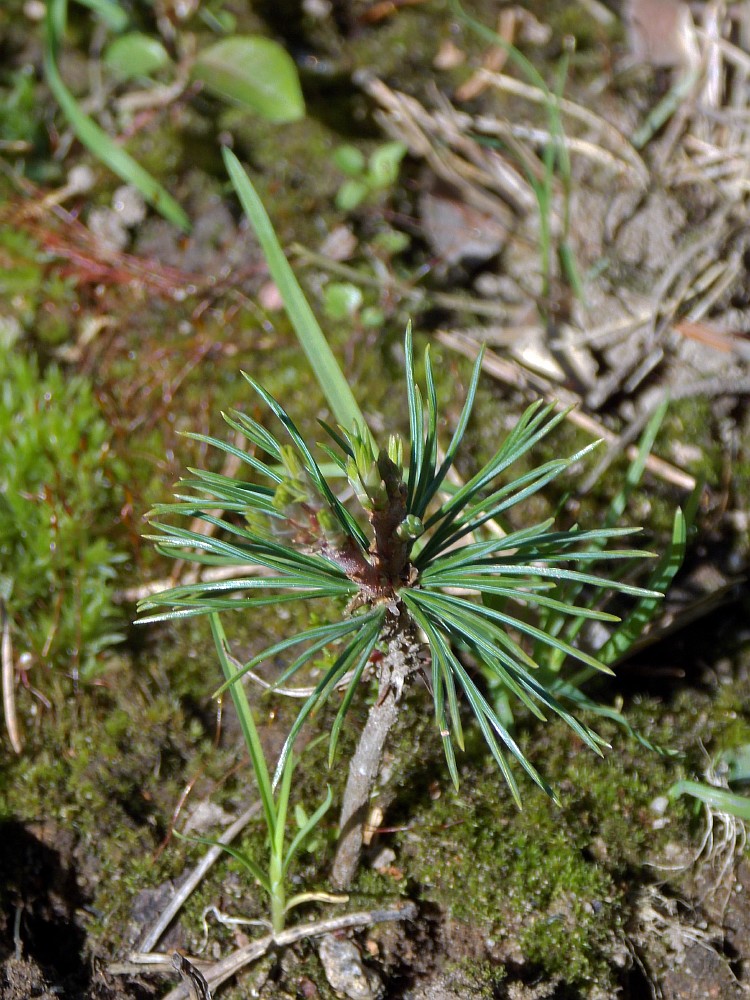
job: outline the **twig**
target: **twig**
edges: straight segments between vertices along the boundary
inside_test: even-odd
[[[339,824],[340,834],[330,880],[336,889],[345,889],[349,887],[358,868],[371,794],[379,773],[386,740],[399,716],[399,705],[404,685],[419,666],[420,643],[416,642],[413,625],[402,607],[398,607],[388,623],[392,631],[387,650],[380,664],[379,690],[377,699],[370,709],[367,720],[350,763]]]
[[[141,952],[151,952],[179,910],[213,865],[223,853],[221,845],[229,844],[261,809],[261,801],[256,801],[243,812],[224,832],[218,839],[218,844],[210,848],[200,862],[193,869],[149,930],[141,937],[140,948]]]
[[[579,404],[581,399],[562,387],[553,387],[543,378],[499,357],[491,351],[486,351],[483,362],[483,369],[499,380],[519,388],[531,388],[560,409]],[[670,463],[650,454],[646,460],[646,467],[659,478],[689,492],[695,488],[695,479],[687,473]],[[566,414],[569,421],[591,435],[611,443],[618,439],[616,434],[587,414],[575,409]],[[440,342],[468,357],[476,357],[477,344],[472,340],[457,333],[438,331],[437,338]],[[637,456],[637,449],[632,445],[625,453],[633,461]]]
[[[229,660],[242,674],[252,680],[265,690],[291,698],[309,698],[316,690],[316,686],[293,688],[283,687],[267,681],[258,674],[233,656],[229,655]],[[353,671],[347,671],[334,686],[335,691],[345,689],[351,681],[353,676]]]
[[[568,115],[590,128],[597,129],[602,136],[607,136],[621,152],[623,160],[627,161],[631,168],[635,178],[641,186],[646,187],[650,180],[649,171],[641,157],[628,140],[617,128],[600,116],[567,98],[558,98],[557,105],[562,113]],[[486,70],[480,70],[481,75],[486,76],[491,85],[506,92],[525,98],[533,103],[546,105],[550,96],[538,88],[503,74],[496,74]],[[484,119],[480,119],[476,122],[478,127]]]
[[[681,386],[676,386],[661,394],[655,402],[634,419],[622,434],[611,439],[605,453],[581,486],[581,493],[587,493],[617,457],[635,440],[665,397],[674,400],[698,396],[715,397],[725,395],[750,395],[750,376],[732,374],[724,376],[712,376]]]
[[[175,952],[172,957],[172,963],[175,970],[179,973],[180,977],[186,988],[191,1000],[212,1000],[208,985],[202,973],[180,953]]]
[[[23,746],[20,735],[17,719],[15,697],[15,671],[9,618],[4,600],[0,597],[0,621],[2,625],[2,637],[0,647],[0,658],[2,665],[2,683],[4,716],[9,738],[13,751],[17,754],[22,753]]]
[[[416,905],[411,900],[391,908],[359,912],[297,926],[276,935],[270,934],[237,950],[222,960],[212,965],[202,965],[201,970],[209,988],[213,990],[252,962],[260,958],[272,948],[282,948],[308,937],[315,937],[360,926],[367,926],[390,921],[414,920],[418,912]],[[156,964],[157,955],[144,956],[143,971],[148,971],[148,965],[153,971],[166,972],[172,969],[172,961],[168,955],[160,956],[161,961]],[[141,956],[136,953],[129,956],[129,963],[111,966],[109,971],[114,974],[133,974],[133,969],[139,969]],[[187,993],[184,986],[180,985],[168,993],[164,1000],[185,1000]]]

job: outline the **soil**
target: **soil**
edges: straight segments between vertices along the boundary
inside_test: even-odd
[[[161,971],[136,962],[147,932],[208,848],[173,836],[191,815],[195,834],[216,838],[255,797],[236,716],[210,698],[220,680],[208,628],[197,619],[131,629],[139,589],[181,571],[143,540],[143,516],[190,466],[219,471],[226,456],[207,446],[204,435],[227,438],[220,411],[253,407],[241,368],[282,399],[306,435],[330,415],[278,303],[263,257],[226,184],[218,150],[227,133],[252,174],[284,246],[306,245],[292,260],[376,433],[408,429],[400,401],[403,331],[409,316],[433,349],[447,441],[461,410],[473,357],[482,341],[491,347],[461,473],[469,476],[537,394],[577,403],[581,420],[566,421],[546,461],[605,437],[605,464],[530,502],[519,517],[599,526],[626,479],[629,450],[664,397],[672,399],[642,482],[623,511],[622,524],[644,524],[653,549],[666,548],[676,506],[690,507],[691,483],[704,482],[683,568],[643,642],[609,679],[587,690],[613,712],[588,721],[613,745],[599,760],[559,720],[544,724],[514,708],[515,731],[524,751],[560,794],[560,807],[529,787],[519,812],[468,716],[459,790],[447,774],[428,691],[412,683],[382,771],[373,839],[346,906],[310,905],[288,924],[413,900],[419,916],[339,933],[347,944],[334,975],[314,936],[270,953],[216,991],[222,997],[418,1000],[696,1000],[750,995],[750,877],[743,821],[685,798],[668,802],[667,790],[683,777],[729,788],[723,754],[750,747],[749,510],[750,486],[748,224],[744,67],[728,46],[747,44],[750,22],[738,3],[723,7],[723,90],[711,106],[701,90],[639,144],[630,140],[678,77],[678,69],[632,63],[618,3],[525,4],[500,11],[522,51],[554,88],[568,34],[578,41],[566,75],[563,127],[578,144],[570,165],[558,162],[541,212],[547,143],[528,136],[553,127],[537,97],[499,81],[461,102],[456,92],[500,57],[447,3],[208,4],[132,4],[135,23],[175,52],[226,8],[241,31],[271,34],[288,47],[300,67],[309,113],[291,126],[272,125],[192,91],[127,121],[93,101],[104,125],[128,136],[128,148],[175,193],[196,224],[188,237],[153,212],[105,244],[93,211],[116,213],[113,176],[74,139],[43,81],[41,31],[31,5],[11,0],[0,14],[0,191],[0,343],[91,380],[112,435],[111,503],[90,534],[116,546],[120,643],[102,643],[91,678],[71,667],[16,647],[10,655],[23,749],[0,746],[0,1000],[147,1000],[179,986],[169,958],[175,949],[207,967],[264,932],[265,900],[236,859],[220,859],[151,948],[163,958]],[[335,200],[346,178],[332,166],[335,148],[353,142],[369,157],[390,137],[409,148],[398,178],[348,213]],[[367,705],[360,700],[330,772],[324,747],[312,739],[295,782],[295,803],[311,814],[329,782],[337,802]],[[81,96],[96,82],[101,38],[85,8],[72,11],[64,74]],[[294,892],[327,889],[337,830],[329,817],[290,875]],[[234,624],[233,649],[245,660],[301,623],[280,606],[257,620]],[[258,699],[261,736],[269,758],[276,759],[294,709]],[[325,292],[337,281],[361,288],[361,302],[342,317]],[[266,841],[260,824],[250,823],[234,845],[262,860]],[[90,191],[64,195],[72,169],[84,163],[93,173]],[[471,13],[495,30],[497,6],[480,1]],[[105,77],[104,106],[134,89]],[[13,610],[4,588],[15,567],[0,565],[0,596]],[[41,608],[39,629],[54,630],[54,615]],[[585,295],[576,294],[570,259],[575,259]],[[506,64],[504,73],[528,86],[525,73]],[[731,790],[747,795],[747,774]]]

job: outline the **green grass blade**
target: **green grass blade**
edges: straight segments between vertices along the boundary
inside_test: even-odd
[[[136,187],[156,210],[174,225],[186,232],[190,229],[189,219],[183,209],[155,179],[88,116],[84,112],[63,81],[57,65],[57,56],[66,19],[67,0],[48,0],[43,61],[45,76],[51,91],[76,136],[89,151],[124,181]]]
[[[287,668],[275,683],[275,687],[281,686],[317,652],[351,632],[360,630],[367,621],[373,617],[373,613],[360,617],[315,627],[295,634],[267,647],[237,669],[232,680],[225,683],[215,691],[213,697],[219,697],[230,685],[269,658],[275,657],[296,645],[308,642],[311,644],[293,665]]]
[[[281,862],[283,869],[283,856],[287,817],[292,778],[295,766],[295,758],[293,752],[290,752],[286,760],[276,796],[276,824],[271,843],[272,855]]]
[[[281,777],[286,759],[292,748],[302,726],[307,718],[316,708],[320,702],[324,701],[339,681],[349,670],[352,662],[357,656],[362,647],[363,643],[370,641],[370,630],[363,629],[339,655],[322,679],[318,682],[312,695],[306,700],[292,726],[282,749],[274,778],[274,786]]]
[[[483,345],[475,362],[469,387],[459,419],[444,459],[428,487],[422,500],[421,511],[415,511],[418,516],[422,516],[426,510],[429,503],[438,491],[453,463],[454,458],[463,439],[473,407],[475,398],[485,350],[485,345]]]
[[[329,809],[333,800],[332,789],[328,785],[325,799],[299,830],[291,842],[284,860],[282,868],[283,875],[287,873],[289,867],[300,847],[318,825]],[[290,900],[287,904],[287,909],[291,909],[294,904],[294,900]]]
[[[597,656],[604,662],[608,664],[614,663],[631,649],[653,618],[658,607],[662,604],[663,596],[649,596],[641,599],[633,610],[597,652]],[[649,588],[664,593],[668,588],[683,562],[686,549],[687,533],[685,519],[680,508],[675,513],[670,542],[648,582]]]
[[[737,794],[725,789],[718,788],[693,781],[685,780],[678,782],[668,790],[667,795],[672,801],[683,795],[689,795],[700,800],[716,813],[725,813],[745,821],[750,821],[750,797]]]
[[[272,277],[280,292],[286,311],[317,380],[338,422],[347,427],[359,424],[366,428],[366,422],[343,373],[282,250],[267,213],[249,178],[234,153],[225,147],[222,151],[226,168],[241,204],[259,240]]]
[[[262,747],[244,687],[241,682],[232,684],[230,689],[232,698],[251,761],[258,786],[269,835],[273,838],[276,826],[276,810],[269,773]],[[235,678],[236,668],[230,658],[227,639],[218,614],[210,614],[210,622],[211,630],[220,664],[226,680],[231,681]]]
[[[220,848],[246,868],[258,882],[267,894],[271,895],[271,887],[269,879],[259,866],[242,851],[217,839],[193,835],[186,835],[174,829],[174,835],[179,839],[208,846]]]
[[[330,733],[328,761],[329,767],[333,765],[339,737],[342,726],[367,664],[378,639],[385,612],[371,625],[367,627],[367,633],[363,631],[361,648],[342,702],[339,708]]]

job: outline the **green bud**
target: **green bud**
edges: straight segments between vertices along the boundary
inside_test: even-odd
[[[395,463],[391,459],[385,451],[381,451],[378,457],[378,470],[387,494],[392,497],[396,497],[404,487],[402,476],[402,469]]]
[[[397,468],[399,472],[399,476],[403,478],[403,442],[399,435],[390,435],[388,443],[387,453],[390,460]]]
[[[372,491],[379,489],[381,482],[381,476],[379,468],[375,461],[371,461],[364,467],[360,466],[359,471],[360,477],[368,493],[372,497]]]
[[[274,495],[273,502],[274,507],[281,512],[287,511],[292,506],[300,501],[299,490],[294,488],[294,484],[285,481],[277,485]]]
[[[350,484],[354,491],[358,501],[364,509],[370,509],[370,498],[361,479],[355,459],[349,458],[346,464],[346,474]]]
[[[408,515],[400,524],[396,532],[398,538],[403,541],[412,540],[418,538],[424,531],[424,526],[420,518],[415,515]]]
[[[317,521],[326,539],[331,545],[338,546],[342,545],[345,540],[345,535],[338,521],[332,512],[327,508],[321,508],[317,513]]]
[[[291,445],[282,445],[280,448],[281,456],[281,460],[286,476],[291,479],[301,479],[305,471],[301,460],[295,448]]]

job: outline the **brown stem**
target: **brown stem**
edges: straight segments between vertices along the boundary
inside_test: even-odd
[[[397,605],[386,621],[386,634],[390,634],[387,651],[381,662],[378,698],[371,708],[354,755],[351,760],[342,806],[340,821],[340,835],[332,870],[331,882],[338,889],[345,889],[349,887],[357,871],[362,848],[364,827],[368,813],[371,794],[380,770],[386,739],[398,717],[402,690],[408,678],[419,666],[419,644],[416,640],[413,624],[403,606]]]
[[[383,509],[376,509],[371,513],[370,518],[375,537],[373,547],[378,571],[385,580],[395,585],[405,577],[407,568],[410,543],[398,538],[397,529],[406,516],[406,486],[401,477],[401,473],[385,452],[381,452],[378,458],[378,467],[386,494],[387,502]]]

